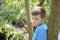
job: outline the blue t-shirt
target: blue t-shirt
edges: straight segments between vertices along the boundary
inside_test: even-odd
[[[37,27],[33,36],[32,40],[47,40],[47,29],[48,29],[46,24],[44,23],[40,24],[42,25],[37,26]]]

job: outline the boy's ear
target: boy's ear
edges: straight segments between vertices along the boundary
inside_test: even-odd
[[[47,20],[44,18],[43,18],[42,17],[43,21]]]

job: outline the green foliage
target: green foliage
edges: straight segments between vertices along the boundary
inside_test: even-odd
[[[2,28],[4,29],[0,28],[0,33],[2,33],[6,35],[6,39],[11,40],[26,40],[26,38],[21,34],[16,33],[18,32],[14,32],[12,28]]]
[[[50,13],[50,5],[46,0],[43,5],[43,6],[46,11],[46,21],[45,21],[47,25],[48,25]]]

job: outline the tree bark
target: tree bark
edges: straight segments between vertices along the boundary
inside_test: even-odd
[[[59,13],[60,15],[60,0],[50,0],[50,5],[51,3],[50,7],[51,5],[51,13],[49,22],[48,27],[48,40],[58,40],[58,34],[59,28],[60,24],[59,26],[60,20],[59,22],[60,18],[58,17],[60,17]]]
[[[27,20],[27,24],[29,31],[28,29],[29,33],[28,31],[29,35],[29,40],[32,40],[33,30],[33,28],[31,24],[31,20],[30,15],[31,17],[29,9],[29,0],[25,0],[25,1],[26,13]]]
[[[0,0],[0,6],[2,4],[2,0]]]

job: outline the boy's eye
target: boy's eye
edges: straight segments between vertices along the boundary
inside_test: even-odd
[[[31,19],[35,20],[39,20],[40,19],[34,18]]]
[[[34,20],[39,20],[37,18]]]

